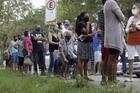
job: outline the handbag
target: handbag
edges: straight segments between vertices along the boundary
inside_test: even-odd
[[[32,65],[33,64],[30,56],[25,56],[24,61],[24,65]]]

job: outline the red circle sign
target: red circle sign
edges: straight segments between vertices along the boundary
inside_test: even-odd
[[[52,10],[55,9],[56,5],[55,1],[53,0],[49,0],[46,4],[48,10]]]

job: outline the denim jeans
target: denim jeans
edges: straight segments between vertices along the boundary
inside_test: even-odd
[[[54,66],[54,52],[50,52],[50,62],[48,71],[49,73],[53,72]]]
[[[123,53],[120,55],[121,59],[120,62],[121,60],[122,65],[122,69],[123,73],[127,73],[127,61],[125,49],[123,49]]]
[[[56,74],[60,74],[61,67],[62,63],[62,60],[59,58],[55,60],[54,67],[54,73]]]

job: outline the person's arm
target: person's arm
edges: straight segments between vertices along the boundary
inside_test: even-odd
[[[68,63],[68,61],[66,57],[62,48],[63,47],[59,47],[60,54],[61,54],[63,59],[65,60],[63,61]]]
[[[92,27],[90,23],[88,27],[89,27],[89,30],[91,30],[91,34],[90,32],[87,36],[91,36],[90,37],[94,35],[94,33],[97,29],[96,26],[94,30],[92,30]]]
[[[117,1],[112,1],[111,5],[112,3],[111,8],[112,6],[112,12],[115,14],[119,21],[124,21],[125,19],[125,17],[120,8],[116,2]]]
[[[140,21],[136,23],[136,27],[139,31],[140,30]]]
[[[132,17],[134,16],[130,17],[127,23],[126,29],[125,30],[127,34],[130,30],[131,32],[130,26],[134,17]]]
[[[60,43],[53,42],[52,39],[52,33],[49,32],[48,36],[48,40],[50,44],[53,44],[58,45]]]
[[[38,39],[40,40],[43,41],[46,41],[47,40],[45,32],[42,32],[42,37]]]
[[[74,43],[72,41],[73,48],[73,52],[76,56],[77,54],[77,49],[75,47]]]

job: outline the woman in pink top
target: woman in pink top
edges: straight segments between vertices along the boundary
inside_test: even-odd
[[[31,55],[32,53],[33,48],[31,40],[29,36],[29,32],[27,31],[24,32],[24,37],[23,41],[24,45],[28,52],[28,55]]]
[[[31,59],[32,61],[31,57],[33,49],[32,43],[30,38],[29,33],[28,31],[25,31],[24,34],[23,42],[26,49],[28,53],[28,54],[25,58],[28,57],[30,60],[30,62],[26,63],[24,63],[24,69],[25,73],[27,73],[30,65],[32,65],[32,63]],[[24,60],[25,60],[26,59],[24,59]]]

